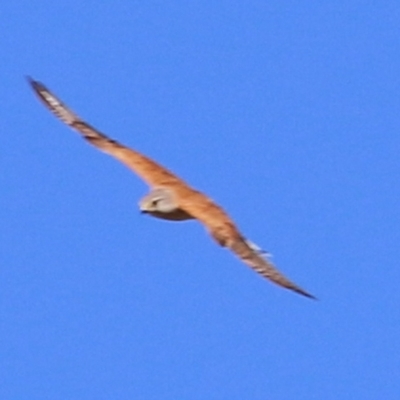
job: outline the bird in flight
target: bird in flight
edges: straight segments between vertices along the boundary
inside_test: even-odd
[[[149,185],[152,191],[139,201],[140,211],[155,217],[172,221],[179,221],[195,219],[202,223],[218,244],[229,249],[254,270],[277,285],[291,290],[309,298],[316,298],[284,276],[265,255],[261,249],[242,235],[239,231],[234,222],[226,212],[206,195],[190,187],[187,183],[171,172],[146,156],[111,139],[84,121],[70,109],[48,89],[43,84],[28,77],[28,81],[38,97],[53,114],[73,129],[80,133],[85,140],[102,151],[114,157],[131,169]]]

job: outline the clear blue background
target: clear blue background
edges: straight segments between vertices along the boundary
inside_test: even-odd
[[[400,58],[400,10],[398,1],[175,1],[16,1],[2,2],[0,17],[1,134],[0,157],[0,399],[175,399],[287,400],[400,399],[399,236]],[[27,73],[44,82],[85,119],[108,134],[154,158],[223,205],[248,237],[272,253],[277,266],[295,281],[321,299],[316,303],[266,282],[224,249],[219,248],[196,222],[170,223],[139,215],[136,201],[148,191],[143,183],[120,164],[87,145],[77,135],[58,121],[37,101],[22,77]]]

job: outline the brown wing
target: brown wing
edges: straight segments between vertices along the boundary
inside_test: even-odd
[[[60,100],[41,83],[30,78],[28,78],[29,83],[38,97],[50,111],[65,123],[78,132],[90,143],[99,149],[113,156],[123,163],[131,169],[151,186],[158,186],[173,185],[177,183],[185,185],[185,183],[175,175],[163,167],[147,157],[132,149],[126,147],[114,140],[108,137],[84,121],[72,111]]]
[[[248,265],[257,272],[266,278],[278,285],[296,292],[309,298],[316,299],[315,297],[288,279],[278,270],[275,267],[268,259],[263,256],[261,252],[251,247],[247,241],[242,238],[236,238],[229,244],[229,248]]]
[[[197,192],[187,197],[193,201],[188,201],[182,205],[186,212],[203,223],[208,229],[210,233],[221,246],[229,248],[232,251],[245,263],[264,277],[276,284],[310,298],[315,299],[315,297],[285,277],[268,259],[263,256],[262,252],[253,245],[242,236],[231,219],[225,212],[225,211],[201,193]]]

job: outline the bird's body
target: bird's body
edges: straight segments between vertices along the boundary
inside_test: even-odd
[[[42,84],[29,78],[29,82],[39,98],[51,112],[72,128],[79,132],[87,141],[99,149],[111,155],[120,161],[133,171],[149,184],[151,191],[140,201],[139,206],[141,211],[155,217],[171,221],[181,221],[191,219],[196,219],[204,225],[214,239],[222,246],[228,248],[252,268],[266,278],[279,285],[310,298],[314,298],[313,296],[292,282],[279,272],[269,260],[263,256],[263,252],[241,234],[231,218],[223,209],[207,196],[191,187],[176,175],[146,156],[111,139],[88,124],[75,114]]]

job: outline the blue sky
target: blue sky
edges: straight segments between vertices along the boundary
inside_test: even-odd
[[[152,399],[223,400],[398,399],[400,395],[399,241],[400,53],[399,2],[235,1],[36,1],[21,0],[2,4],[0,46],[2,83],[0,181],[0,214],[2,230],[0,241],[0,397],[4,399]],[[272,253],[278,268],[321,300],[314,302],[270,284],[213,242],[196,222],[170,223],[139,215],[137,201],[148,191],[144,183],[111,158],[92,148],[56,119],[36,100],[23,78],[27,73],[44,82],[80,115],[107,134],[159,161],[224,206],[248,237]]]

